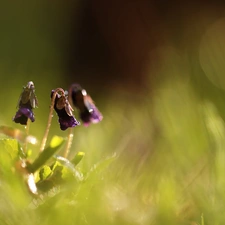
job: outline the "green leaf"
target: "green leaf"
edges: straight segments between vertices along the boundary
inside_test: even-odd
[[[38,188],[41,192],[45,192],[49,191],[53,188],[56,187],[61,184],[63,180],[62,177],[62,173],[63,167],[59,162],[55,162],[50,168],[51,172],[48,177],[44,178],[46,179],[41,179],[37,182],[37,186]],[[40,177],[40,172],[39,175]]]
[[[58,147],[58,146],[62,144],[63,141],[65,141],[64,138],[63,138],[59,136],[55,136],[57,135],[53,136],[53,138],[51,140],[50,144],[50,148],[53,148],[51,149],[56,148]]]
[[[116,154],[111,155],[113,156],[108,157],[105,159],[99,162],[93,166],[87,175],[88,180],[89,179],[93,177],[95,177],[95,175],[99,175],[99,173],[100,173],[108,167],[116,158]]]
[[[85,178],[85,180],[82,184],[82,186],[77,193],[77,199],[83,200],[82,199],[91,193],[91,190],[93,186],[102,176],[101,177],[101,172],[105,171],[108,167],[116,158],[116,154],[111,155],[113,156],[108,157],[105,159],[101,161],[94,165],[91,169],[87,174]]]
[[[75,166],[79,164],[79,163],[83,158],[85,155],[85,153],[83,152],[78,152],[75,156],[71,161],[71,163],[75,165]]]
[[[108,157],[105,159],[92,166],[92,167],[88,173],[87,173],[85,181],[85,184],[90,187],[98,178],[99,180],[100,174],[100,173],[104,171],[116,158],[116,154],[111,155],[113,156]]]
[[[55,156],[55,157],[60,164],[63,165],[62,176],[62,178],[67,178],[69,176],[69,172],[73,174],[72,175],[79,181],[82,181],[83,179],[83,174],[75,168],[75,166],[67,159],[61,156]]]
[[[52,171],[50,167],[46,165],[44,166],[43,166],[39,172],[40,179],[43,180],[50,176],[52,173]]]
[[[58,167],[62,167],[62,165],[57,161],[55,161],[53,165],[52,164],[51,168],[54,173],[55,169],[56,171]],[[55,156],[54,155],[54,157],[55,157]]]
[[[26,156],[27,158],[31,156],[32,154],[32,150],[30,149],[28,149],[26,153]]]
[[[51,141],[49,147],[48,147],[41,152],[36,160],[31,164],[27,166],[28,171],[33,173],[34,172],[45,164],[60,148],[64,143],[65,141],[62,137],[56,136],[54,136]]]
[[[18,141],[14,139],[1,139],[0,142],[0,161],[1,167],[6,168],[11,167],[11,166],[17,158],[19,153],[19,148]]]

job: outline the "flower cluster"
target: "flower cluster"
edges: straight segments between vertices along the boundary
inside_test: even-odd
[[[100,122],[103,118],[102,114],[99,111],[95,105],[91,97],[87,93],[79,84],[72,84],[69,89],[68,96],[66,95],[64,90],[60,88],[51,91],[51,95],[52,105],[58,116],[58,121],[60,125],[60,129],[64,131],[68,128],[73,127],[81,124],[77,121],[72,112],[73,110],[71,106],[72,105],[78,109],[80,118],[84,125],[87,126],[91,123],[96,123]],[[25,87],[24,87],[19,99],[18,108],[19,108],[13,120],[14,121],[23,125],[27,125],[28,118],[33,122],[35,121],[33,109],[37,107],[38,103],[35,93],[34,83],[30,80]]]
[[[50,97],[51,101],[50,110],[46,129],[40,144],[39,155],[32,163],[27,159],[29,155],[27,149],[27,143],[30,143],[28,137],[32,137],[29,134],[29,121],[34,122],[35,120],[33,111],[38,105],[37,96],[36,98],[34,83],[30,80],[25,87],[24,87],[19,99],[17,107],[18,109],[13,119],[14,123],[20,123],[21,125],[25,125],[26,134],[22,132],[18,133],[18,129],[11,129],[3,126],[1,129],[6,135],[16,138],[25,145],[19,148],[16,146],[17,152],[16,157],[17,161],[15,167],[23,176],[25,180],[30,192],[35,195],[39,195],[39,189],[42,193],[62,184],[61,183],[66,173],[67,175],[75,177],[76,181],[83,181],[84,178],[82,173],[78,171],[75,167],[83,157],[84,153],[77,153],[71,161],[67,159],[69,155],[69,151],[73,140],[73,128],[81,124],[74,118],[72,105],[78,109],[80,118],[84,125],[86,126],[92,123],[97,123],[103,119],[102,114],[99,112],[91,98],[81,86],[76,84],[71,85],[69,92],[65,91],[61,88],[57,88],[51,91]],[[50,144],[46,147],[47,140],[54,112],[55,111],[58,117],[58,122],[61,130],[64,131],[68,129],[68,134],[67,139],[56,136],[51,140]],[[54,155],[62,146],[66,142],[62,156]],[[54,156],[55,163],[50,166],[45,167],[46,162]],[[39,180],[36,181],[34,173],[39,173]],[[58,172],[65,168],[65,174],[58,173]],[[36,144],[36,138],[35,141],[31,144]],[[49,186],[49,180],[51,184]]]

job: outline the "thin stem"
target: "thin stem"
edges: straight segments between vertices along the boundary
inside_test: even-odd
[[[42,152],[44,150],[47,140],[48,135],[50,128],[53,115],[53,113],[55,101],[56,96],[58,92],[61,92],[63,96],[64,94],[65,96],[65,93],[63,89],[61,88],[56,88],[54,91],[51,101],[50,110],[47,124],[44,136],[43,137],[40,148],[40,152]]]
[[[68,134],[66,146],[64,152],[64,158],[67,158],[68,155],[72,144],[74,134],[73,136],[73,129],[71,128],[68,129]]]
[[[29,121],[28,119],[27,124],[25,127],[26,136],[24,144],[24,152],[28,151],[27,150],[28,139],[27,138],[29,134],[30,123],[30,119]]]

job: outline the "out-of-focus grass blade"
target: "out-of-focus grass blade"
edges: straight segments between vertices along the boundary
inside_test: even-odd
[[[204,215],[202,213],[201,218],[201,225],[202,225],[206,224],[204,222]]]
[[[74,164],[73,164],[67,159],[61,156],[55,156],[55,157],[57,160],[59,162],[64,166],[70,170],[74,176],[78,181],[82,181],[83,179],[83,174],[80,172],[75,168]]]
[[[62,137],[56,136],[54,136],[51,141],[49,147],[48,147],[42,151],[36,160],[31,164],[27,166],[28,171],[33,173],[34,172],[42,166],[43,166],[48,159],[50,159],[63,144],[65,141]]]
[[[77,193],[77,199],[81,200],[82,199],[86,196],[87,197],[91,192],[91,190],[94,184],[102,177],[101,174],[101,173],[105,171],[110,164],[116,159],[117,155],[115,154],[113,154],[113,155],[95,164],[86,175],[85,177],[85,181],[83,182],[81,187]]]
[[[108,157],[105,159],[94,165],[91,169],[87,175],[87,179],[91,179],[97,175],[99,176],[99,173],[103,171],[116,159],[117,155],[115,154],[111,155],[113,156]]]
[[[85,153],[83,152],[78,152],[75,156],[71,161],[72,164],[76,166],[77,165],[78,165],[81,160],[82,160],[85,155]]]

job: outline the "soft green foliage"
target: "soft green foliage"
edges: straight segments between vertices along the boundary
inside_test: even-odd
[[[44,180],[48,178],[52,173],[52,171],[50,167],[46,165],[44,165],[41,169],[39,173],[39,176],[40,180]]]
[[[60,131],[55,115],[52,121],[50,136],[56,135],[44,151],[39,154],[38,147],[28,144],[27,152],[23,152],[23,140],[0,138],[0,225],[63,225],[102,225],[223,225],[225,220],[225,137],[225,92],[224,43],[224,19],[216,23],[209,29],[203,23],[204,31],[200,40],[195,38],[194,31],[190,30],[194,23],[197,34],[204,20],[194,21],[188,18],[188,25],[182,40],[175,43],[163,42],[165,46],[154,49],[149,53],[151,60],[142,88],[126,92],[126,87],[113,89],[110,97],[98,92],[103,97],[101,110],[104,117],[102,122],[87,128],[80,126],[74,129],[74,141],[68,159],[61,157],[61,151],[64,147],[64,139],[68,133]],[[0,63],[1,98],[0,102],[2,107],[0,122],[24,131],[23,127],[10,121],[14,114],[17,101],[25,80],[34,80],[40,106],[34,111],[36,120],[30,127],[30,133],[41,140],[48,116],[51,89],[69,81],[63,77],[68,71],[66,67],[66,52],[70,27],[66,21],[74,19],[69,12],[74,11],[69,2],[59,1],[55,4],[50,1],[27,1],[11,4],[6,1],[3,5],[0,22],[3,26],[0,56],[5,58]],[[31,176],[35,182],[37,193],[32,192],[31,183],[27,182]],[[180,47],[182,51],[176,51],[172,44]],[[187,43],[189,38],[195,43]],[[170,33],[170,27],[164,33]],[[60,46],[61,41],[66,44]]]
[[[201,101],[196,98],[190,85],[179,82],[173,82],[172,89],[169,82],[165,82],[163,87],[158,89],[156,96],[152,98],[151,104],[146,104],[146,101],[136,103],[135,107],[130,108],[129,114],[123,114],[126,106],[115,109],[114,114],[107,110],[107,105],[104,114],[109,116],[102,123],[86,129],[74,130],[77,139],[75,143],[77,149],[84,149],[87,142],[92,141],[85,152],[77,152],[70,161],[60,156],[60,152],[55,153],[63,147],[64,139],[55,137],[51,143],[36,159],[32,160],[27,164],[29,172],[34,172],[38,195],[33,195],[27,187],[27,177],[15,165],[16,159],[18,162],[19,146],[15,139],[4,139],[0,142],[1,148],[1,198],[3,203],[0,209],[2,224],[109,224],[151,224],[192,225],[223,224],[224,218],[223,213],[225,196],[224,191],[224,162],[225,154],[223,150],[224,146],[225,125],[213,103],[208,101]],[[124,126],[119,123],[111,123],[117,119],[120,118]],[[82,137],[86,140],[83,146]],[[99,141],[94,143],[94,137]]]
[[[1,151],[0,152],[0,161],[3,168],[10,168],[13,164],[17,158],[19,154],[19,145],[17,141],[18,140],[8,139],[3,139],[1,140],[0,141],[0,147]]]
[[[85,153],[83,152],[78,152],[75,156],[71,161],[71,164],[72,162],[75,166],[79,164],[79,163],[85,155]]]
[[[64,141],[64,139],[60,137],[54,136],[51,141],[49,147],[48,147],[41,152],[36,160],[31,164],[29,164],[28,169],[28,171],[32,173],[34,172],[42,166],[46,161],[52,157],[59,148],[63,145]]]

